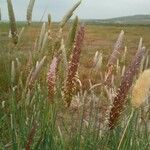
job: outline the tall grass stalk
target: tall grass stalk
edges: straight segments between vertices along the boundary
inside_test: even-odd
[[[130,65],[125,72],[121,82],[120,86],[118,90],[115,99],[114,97],[113,105],[111,109],[109,121],[109,125],[110,129],[113,129],[115,126],[117,122],[119,117],[122,112],[126,101],[125,100],[127,96],[129,90],[132,85],[133,80],[135,75],[138,73],[140,66],[140,64],[145,53],[145,47],[143,47],[140,51],[138,50]]]
[[[69,32],[66,44],[67,54],[67,58],[69,59],[70,54],[71,56],[71,51],[74,45],[76,33],[78,25],[78,18],[77,15],[73,21],[71,28]]]
[[[136,108],[140,107],[149,96],[150,95],[149,91],[150,87],[150,69],[148,69],[141,73],[138,79],[133,87],[132,93],[132,97],[131,102],[132,106]]]
[[[12,61],[11,68],[11,80],[12,86],[15,82],[15,73],[16,75],[15,71],[16,73],[15,68],[15,63],[16,62]]]
[[[53,99],[55,92],[56,79],[57,75],[56,73],[58,65],[58,61],[59,61],[57,57],[54,57],[49,68],[49,70],[47,76],[48,90],[48,96],[49,100],[47,101],[52,102],[53,100]]]
[[[79,63],[80,56],[81,52],[81,48],[83,43],[84,37],[84,28],[85,27],[81,26],[79,31],[78,32],[76,39],[75,47],[74,47],[72,56],[70,64],[68,68],[68,73],[66,83],[65,82],[64,100],[66,103],[67,107],[69,107],[71,103],[72,97],[73,92],[75,87],[74,86],[74,82],[73,82],[75,75],[76,75]]]
[[[46,26],[45,21],[42,26],[41,31],[39,36],[38,45],[38,51],[40,51],[42,46],[45,35],[46,31]]]
[[[46,32],[44,36],[44,37],[41,48],[41,51],[42,53],[48,41],[48,32]]]
[[[122,29],[121,33],[120,33],[118,38],[116,42],[112,53],[108,61],[108,65],[107,63],[108,69],[106,73],[105,82],[106,85],[109,84],[112,73],[114,69],[114,65],[115,66],[118,59],[121,54],[122,50],[122,45],[124,37],[124,32]]]
[[[127,129],[132,118],[134,114],[134,110],[135,112],[137,108],[139,108],[143,103],[144,105],[145,100],[147,100],[149,95],[150,83],[149,76],[150,78],[150,69],[148,70],[146,70],[142,73],[141,73],[134,86],[132,92],[131,105],[132,103],[132,110],[129,118],[124,130],[118,146],[117,150],[120,150],[121,146],[122,143],[125,137],[125,135],[127,131]]]
[[[64,69],[63,68],[64,72],[64,74],[65,80],[67,76],[68,66],[67,56],[66,49],[64,42],[64,41],[62,38],[61,45],[60,49],[62,53],[62,58]]]
[[[32,14],[35,1],[36,0],[30,0],[29,3],[27,10],[27,14],[26,17],[28,25],[30,25],[32,21]]]
[[[134,114],[134,109],[132,107],[132,110],[127,122],[127,123],[123,132],[118,146],[117,149],[118,150],[120,150],[122,143],[125,137],[125,135],[126,133],[131,120]]]
[[[51,14],[48,14],[48,26],[50,30],[51,27]]]
[[[73,13],[81,3],[81,0],[75,4],[66,14],[63,18],[61,22],[60,23],[60,28],[63,28],[67,22],[71,17],[73,14]]]
[[[38,76],[43,66],[46,59],[46,57],[45,55],[36,67],[34,71],[31,76],[30,80],[29,81],[29,87],[32,88],[34,83]]]
[[[11,0],[7,0],[8,11],[10,24],[10,29],[13,43],[16,44],[18,43],[18,35],[16,22],[13,8],[12,1]]]

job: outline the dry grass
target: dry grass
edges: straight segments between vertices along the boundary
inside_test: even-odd
[[[129,65],[138,48],[138,43],[141,33],[144,38],[144,44],[146,47],[150,47],[148,39],[150,38],[148,32],[150,28],[146,26],[125,26],[127,27],[117,26],[89,25],[85,25],[85,33],[84,46],[82,49],[78,49],[81,39],[75,41],[79,43],[74,46],[73,53],[67,58],[66,49],[66,43],[68,43],[68,31],[69,23],[64,29],[59,29],[60,24],[52,23],[51,26],[51,39],[49,39],[48,44],[44,44],[42,51],[40,47],[45,43],[43,40],[45,31],[40,35],[42,24],[33,23],[33,26],[28,26],[23,32],[19,43],[15,48],[8,39],[8,28],[7,24],[2,24],[2,31],[0,35],[1,39],[0,44],[1,53],[0,70],[5,73],[0,75],[1,86],[0,90],[2,94],[0,96],[3,100],[2,105],[5,109],[5,102],[10,107],[6,109],[8,116],[12,110],[11,120],[15,122],[15,124],[11,123],[12,128],[9,127],[6,134],[12,133],[17,138],[24,136],[26,137],[20,139],[25,142],[18,144],[18,146],[26,144],[27,149],[31,147],[38,141],[42,147],[44,140],[53,138],[49,144],[48,140],[45,145],[51,145],[53,147],[57,145],[65,145],[62,149],[68,147],[89,146],[88,141],[90,137],[91,147],[96,149],[99,145],[104,146],[103,149],[117,146],[119,142],[122,132],[119,132],[119,137],[117,134],[125,125],[123,118],[115,129],[113,134],[108,128],[108,124],[109,108],[114,99],[114,107],[111,112],[115,113],[118,103],[121,110],[115,121],[110,121],[113,125],[109,127],[114,127],[124,104],[130,94],[129,88],[132,84],[133,76],[136,72],[134,66],[139,67],[139,58],[134,60],[132,64],[127,71],[125,70]],[[105,73],[107,70],[107,64],[110,57],[119,33],[123,29],[125,32],[125,39],[124,44],[120,50],[125,53],[117,59],[110,79],[111,87],[105,86],[101,84],[105,78]],[[71,97],[66,101],[71,108],[63,108],[63,91],[62,87],[68,74],[68,65],[73,71],[70,75],[69,84],[67,89],[70,93]],[[131,146],[124,141],[124,137],[125,133],[130,134],[130,128],[128,128],[127,133],[125,128],[125,130],[120,146]],[[76,87],[75,93],[72,94],[74,87],[69,85],[73,80]],[[136,123],[140,126],[141,124],[134,117],[134,124],[130,124],[134,127]],[[13,138],[4,136],[3,142],[8,141]],[[149,67],[148,56],[143,66]],[[89,89],[98,83],[103,86],[98,86],[89,91]],[[25,24],[18,24],[19,29],[20,31]],[[61,57],[59,64],[55,58],[59,56]],[[44,26],[44,30],[49,30],[48,24]],[[141,135],[146,139],[142,141],[147,141],[146,134]],[[55,102],[50,105],[47,100],[49,97],[49,101]],[[128,139],[131,140],[135,138],[128,135]],[[99,62],[94,69],[93,67],[95,62]],[[34,126],[35,119],[37,123],[36,130]],[[23,115],[23,120],[20,120],[20,114]],[[3,122],[3,127],[4,129],[7,122]],[[108,142],[109,141],[114,143],[107,146]],[[106,143],[103,143],[102,136],[104,137]],[[22,133],[22,128],[28,129]],[[123,113],[124,118],[129,114]],[[130,76],[131,70],[135,73]],[[40,46],[36,42],[34,41],[40,41]],[[120,91],[117,89],[121,83]],[[20,128],[14,127],[16,123]],[[58,144],[56,138],[60,142],[61,140],[61,144]],[[9,96],[8,91],[11,91],[11,96]],[[4,117],[6,111],[2,111]],[[93,143],[100,141],[98,145]],[[71,59],[71,63],[66,61]],[[17,124],[19,120],[22,124]],[[139,128],[144,132],[144,128]],[[138,56],[141,60],[142,55]],[[116,100],[117,95],[120,99]],[[15,147],[16,143],[11,144]],[[136,133],[139,133],[135,127]],[[129,111],[131,107],[127,107]],[[113,137],[117,138],[117,140],[113,139]],[[121,103],[118,102],[121,98]],[[131,131],[132,136],[135,136]],[[95,56],[96,51],[98,55]],[[48,90],[47,87],[47,81],[48,83]],[[111,136],[112,139],[108,140]],[[74,37],[75,33],[72,34]],[[10,102],[7,101],[9,98]]]

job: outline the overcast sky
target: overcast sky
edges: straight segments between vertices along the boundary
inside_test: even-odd
[[[86,19],[98,19],[111,18],[115,17],[132,15],[139,14],[150,14],[150,0],[83,0],[83,1],[79,8],[76,10],[75,15],[79,15],[79,18]],[[65,13],[77,0],[36,0],[34,9],[33,14],[33,20],[40,20],[44,12],[44,10],[46,10],[46,14],[50,12],[54,21],[58,21]],[[12,0],[15,12],[16,18],[16,20],[25,20],[26,18],[26,11],[28,4],[29,0]],[[7,20],[8,18],[7,7],[6,0],[0,0],[0,6],[2,13],[2,19]],[[45,19],[46,17],[48,15],[45,15]]]

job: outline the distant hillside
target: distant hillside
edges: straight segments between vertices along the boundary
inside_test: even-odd
[[[101,24],[139,24],[144,25],[142,24],[146,25],[150,24],[150,15],[136,15],[132,16],[127,16],[115,18],[109,19],[105,19],[103,20],[99,19],[95,19],[83,20],[86,22],[103,23]]]

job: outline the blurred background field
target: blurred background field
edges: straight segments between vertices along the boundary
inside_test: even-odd
[[[135,54],[137,50],[137,46],[139,42],[140,37],[143,37],[143,41],[144,41],[143,45],[147,48],[149,49],[150,45],[150,26],[148,25],[129,25],[101,24],[97,24],[89,22],[91,23],[85,23],[85,28],[86,32],[85,36],[84,45],[82,48],[81,58],[80,61],[79,72],[81,81],[83,81],[84,88],[86,91],[87,85],[87,81],[89,78],[89,74],[93,58],[96,51],[98,51],[103,54],[103,63],[106,64],[109,57],[112,52],[114,45],[115,42],[121,30],[124,30],[125,34],[125,39],[123,45],[123,47],[127,46],[128,55],[127,60],[125,65],[128,65]],[[33,23],[33,25],[25,29],[22,36],[20,44],[17,47],[17,51],[11,51],[11,43],[8,37],[9,25],[8,23],[0,23],[1,28],[0,29],[0,46],[1,56],[3,53],[3,58],[4,60],[10,62],[6,65],[10,66],[12,59],[19,57],[27,61],[28,57],[29,51],[33,51],[35,42],[37,38],[39,35],[42,23]],[[58,23],[53,23],[51,27],[51,34],[52,38],[55,37],[57,32],[59,28]],[[69,30],[70,26],[70,22],[69,24],[67,24],[63,30],[63,34],[64,40],[67,39],[67,34]],[[1,85],[4,85],[0,88],[3,89],[5,86],[5,78],[2,73],[0,76]],[[97,74],[97,75],[93,77],[94,83],[100,82],[99,81],[100,77],[100,73]],[[4,63],[1,58],[0,72],[4,72],[8,70],[4,70]],[[18,22],[17,25],[19,28],[19,30],[26,25],[24,22]],[[12,55],[7,56],[8,52],[12,53],[10,54]],[[45,51],[49,51],[46,46]],[[9,57],[8,60],[4,58]]]
[[[18,15],[14,15],[21,7],[13,9],[13,6],[20,6],[15,1],[7,0],[8,15],[5,11],[4,6],[0,12],[0,132],[0,149],[27,150],[120,150],[146,150],[150,149],[150,81],[150,49],[150,28],[149,24],[150,20],[150,15],[139,15],[122,17],[102,20],[100,19],[86,19],[80,20],[77,15],[72,21],[74,12],[83,1],[81,0],[74,4],[59,22],[52,22],[57,20],[57,16],[53,21],[53,13],[48,15],[45,9],[43,16],[39,22],[34,22],[35,17],[32,16],[35,0],[30,0],[26,11],[26,21],[22,22],[18,22]],[[9,18],[9,21],[4,21],[4,18]],[[22,20],[24,16],[23,14],[20,19]],[[44,21],[47,15],[47,21]]]

